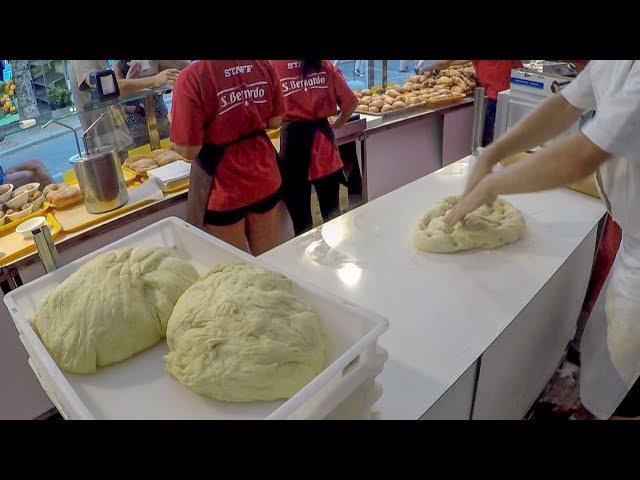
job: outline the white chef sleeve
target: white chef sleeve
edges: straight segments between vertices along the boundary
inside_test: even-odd
[[[593,61],[586,65],[586,68],[571,83],[561,90],[561,93],[568,102],[575,107],[584,110],[591,110],[595,109],[596,105],[595,97],[592,80],[592,73],[591,75]]]
[[[585,135],[600,148],[617,157],[625,157],[636,160],[640,160],[640,62],[636,61],[632,66],[626,78],[622,88],[601,99],[598,105],[594,119],[585,126],[582,130]]]

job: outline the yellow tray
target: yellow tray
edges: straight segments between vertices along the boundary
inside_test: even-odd
[[[153,202],[153,200],[144,200],[135,203],[129,204],[109,212],[98,214],[92,214],[87,211],[84,203],[71,208],[53,212],[63,231],[69,233],[79,231],[112,218],[120,216],[145,204]]]
[[[42,205],[40,210],[33,212],[27,216],[17,220],[6,223],[0,227],[0,236],[5,234],[5,233],[14,229],[19,225],[30,219],[35,217],[44,215],[50,207],[49,203],[45,200]]]
[[[63,172],[63,181],[68,185],[78,184],[77,178],[73,169]],[[130,184],[134,180],[137,175],[134,171],[123,165],[121,168],[124,176],[125,184]]]
[[[267,129],[268,138],[273,139],[279,138],[281,129],[280,127],[276,129]]]
[[[33,239],[25,239],[23,235],[14,231],[13,232],[0,236],[0,253],[4,255],[0,257],[0,265],[6,265],[23,256],[31,253],[37,250]],[[62,229],[60,224],[52,214],[48,213],[46,216],[46,221],[51,227],[51,235],[54,239],[61,233]],[[13,221],[10,225],[15,228],[19,223]]]

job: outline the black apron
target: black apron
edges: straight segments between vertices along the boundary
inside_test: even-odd
[[[312,150],[316,132],[321,132],[336,146],[334,133],[326,117],[318,120],[287,122],[283,123],[280,135],[280,168],[282,179],[282,191],[285,202],[295,196],[297,188],[308,185]]]
[[[191,224],[202,229],[204,225],[205,216],[207,211],[208,202],[213,186],[215,172],[227,148],[232,145],[236,144],[248,139],[260,136],[264,136],[267,141],[272,144],[265,130],[261,129],[250,133],[241,137],[232,142],[223,145],[209,144],[203,144],[201,150],[191,164],[191,168],[189,180],[189,189],[187,203],[187,221]]]

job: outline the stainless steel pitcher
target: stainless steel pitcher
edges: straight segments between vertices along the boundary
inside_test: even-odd
[[[68,160],[73,166],[83,197],[88,213],[101,213],[113,210],[127,203],[129,198],[118,152],[111,146],[93,148],[92,153],[86,153],[82,155],[75,155]]]

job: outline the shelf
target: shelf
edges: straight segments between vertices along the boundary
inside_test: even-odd
[[[46,87],[46,86],[64,79],[64,74],[59,72],[51,71],[51,73],[46,73],[40,76],[33,80],[34,84],[39,86]]]
[[[165,93],[163,92],[171,88],[167,86],[162,88],[146,90],[136,95],[125,98],[120,98],[106,102],[101,103],[88,106],[84,109],[79,109],[65,113],[59,116],[55,114],[55,120],[60,121],[76,117],[85,112],[93,112],[100,113],[107,112],[111,106],[138,99],[143,99],[148,96]],[[54,117],[50,111],[35,118],[36,124],[24,129],[17,125],[11,127],[6,130],[0,129],[0,136],[7,136],[42,127],[46,123]],[[40,95],[36,92],[36,98]]]

